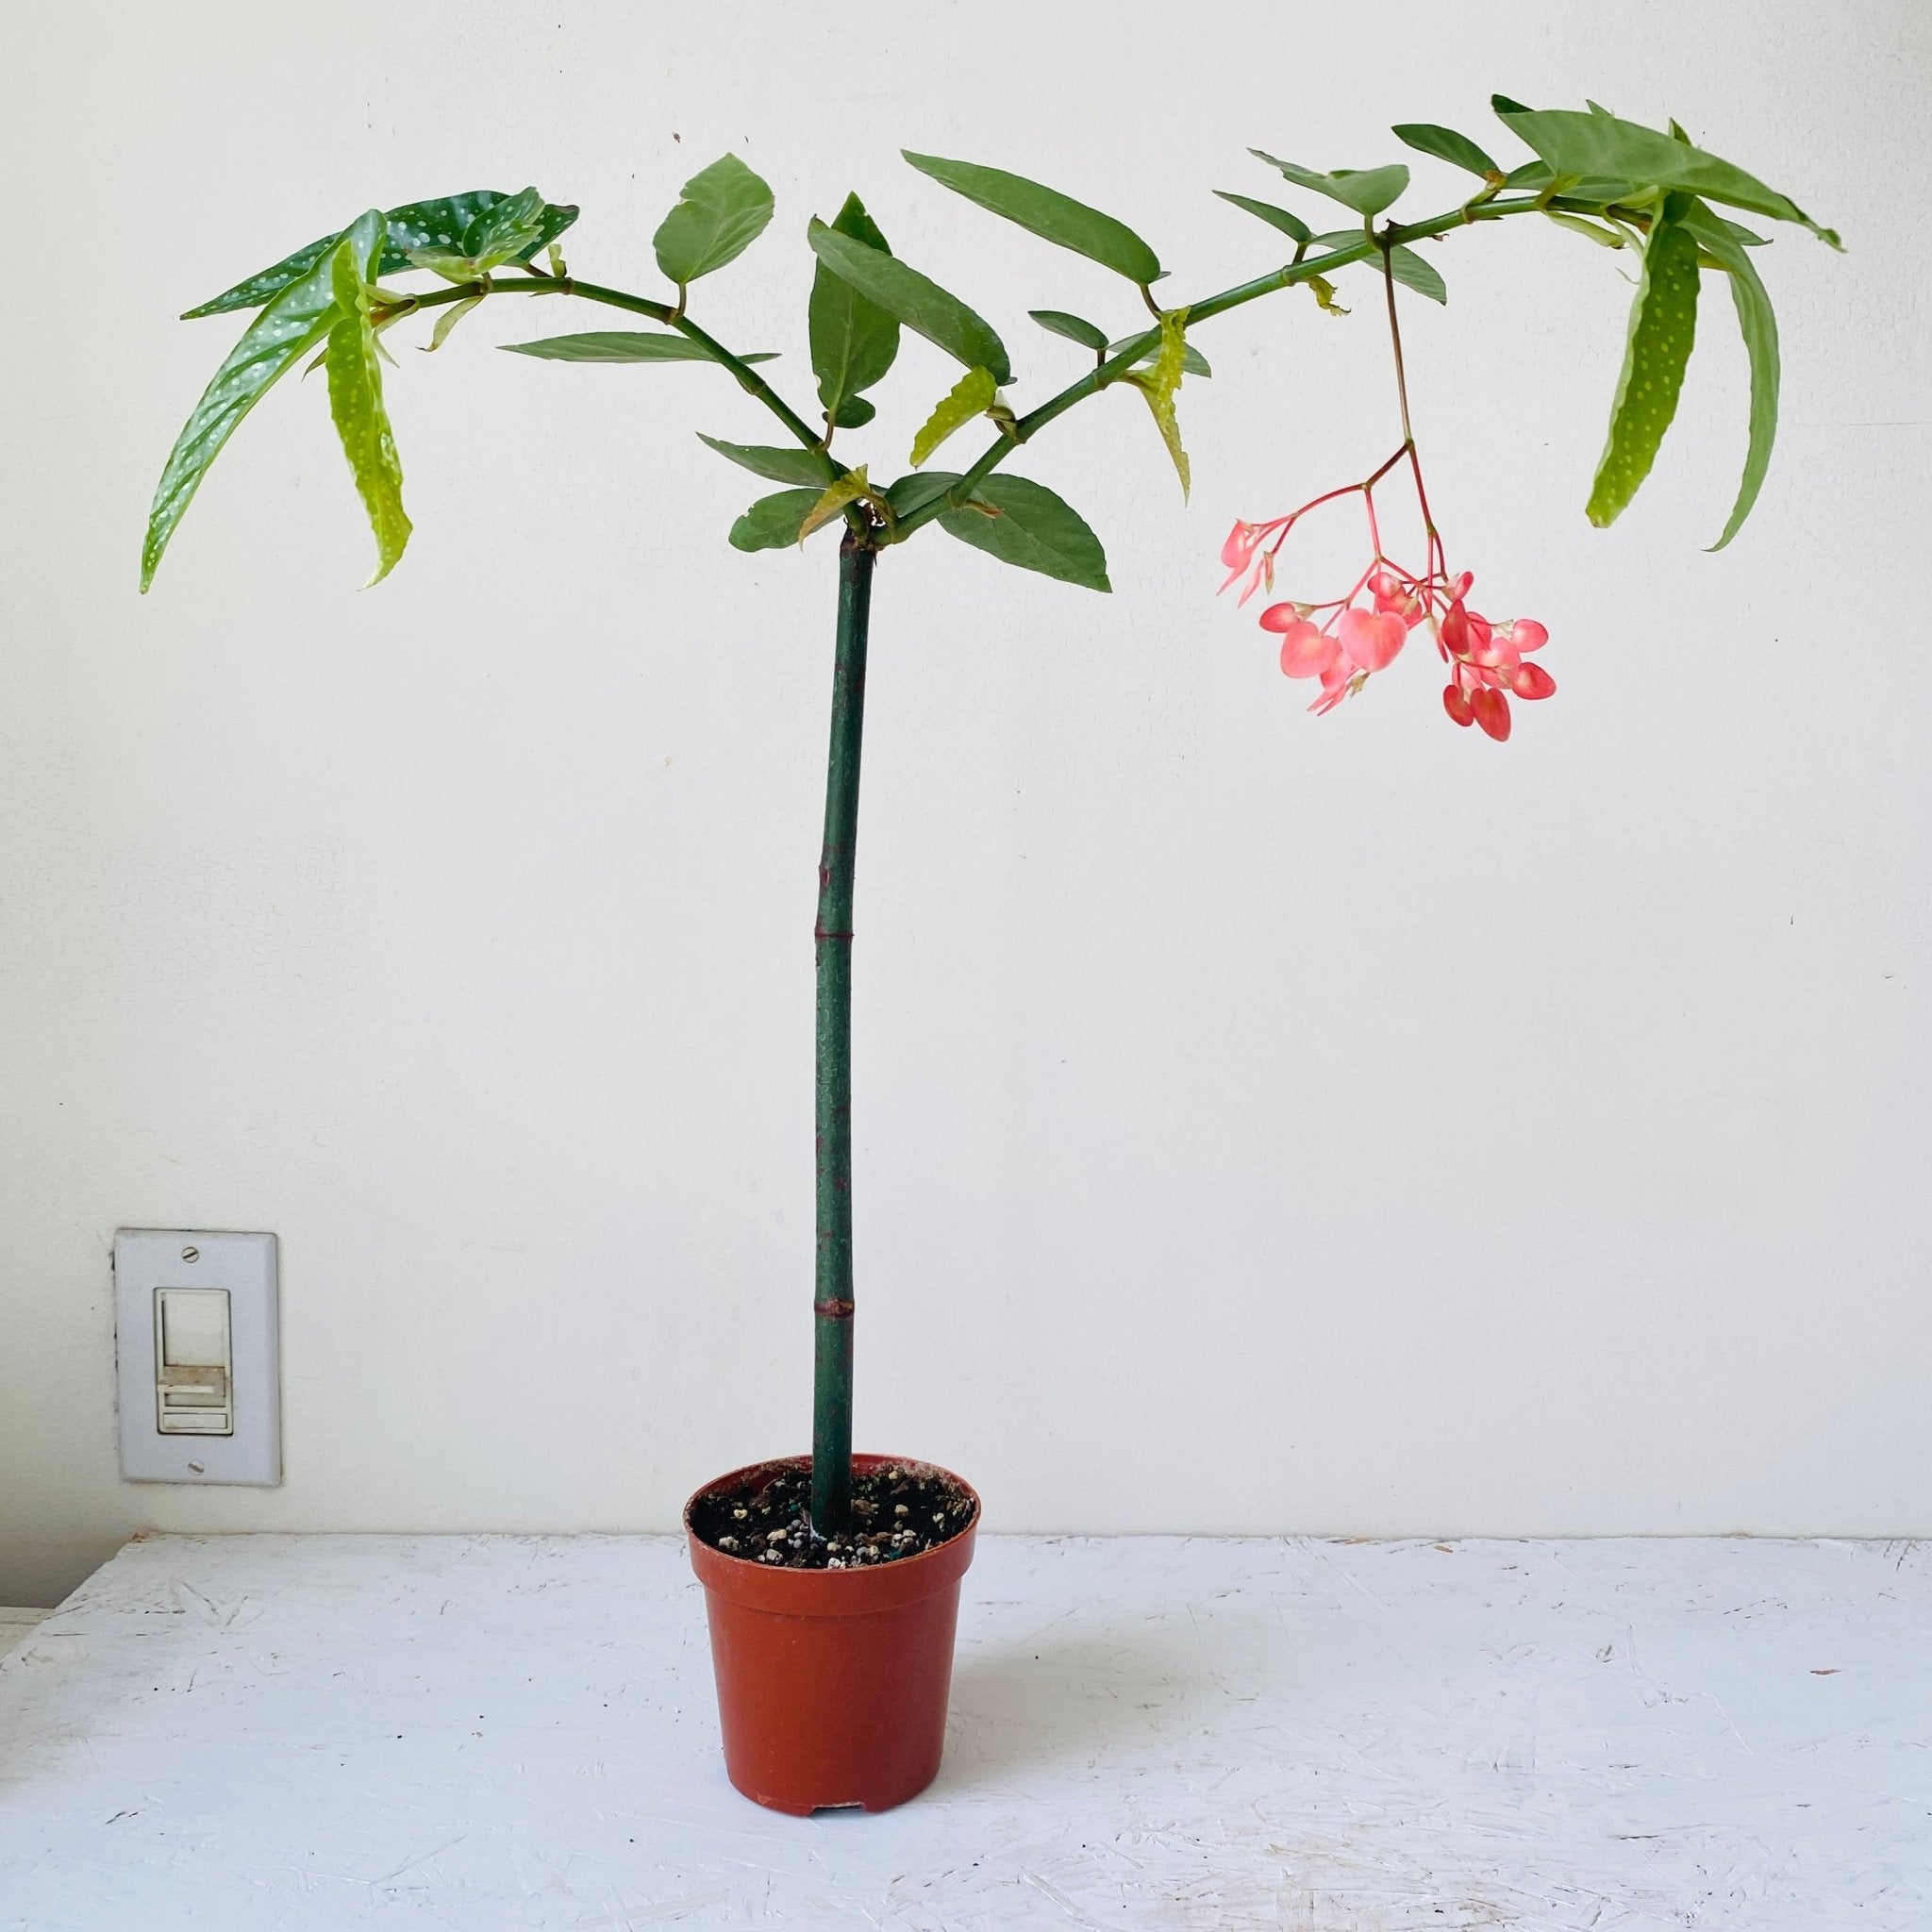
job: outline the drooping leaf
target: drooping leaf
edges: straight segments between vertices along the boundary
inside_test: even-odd
[[[734,524],[727,538],[732,546],[746,552],[791,546],[798,541],[801,525],[824,492],[820,487],[785,490],[756,501]]]
[[[684,184],[679,200],[655,232],[654,248],[660,273],[681,288],[734,260],[762,231],[773,216],[774,203],[770,187],[737,157],[727,153]]]
[[[991,373],[980,367],[968,372],[939,403],[913,439],[909,459],[915,467],[922,466],[951,434],[992,408],[997,389]]]
[[[1025,477],[997,471],[981,479],[967,506],[942,512],[938,521],[948,533],[1010,565],[1036,571],[1061,581],[1103,591],[1110,591],[1102,545],[1082,518],[1051,490]]]
[[[716,361],[706,349],[684,336],[642,331],[591,331],[501,346],[508,352],[566,362],[620,363],[708,362]],[[775,352],[748,352],[739,358],[747,364],[775,359]]]
[[[970,368],[985,367],[1002,386],[1012,379],[1007,350],[994,329],[965,304],[903,262],[815,220],[808,225],[808,241],[822,263],[872,303]]]
[[[486,299],[481,295],[472,295],[450,305],[442,310],[434,326],[430,342],[425,346],[425,353],[430,353],[441,348],[459,321]]]
[[[1502,172],[1483,149],[1469,138],[1452,129],[1430,124],[1401,124],[1391,128],[1397,138],[1414,150],[1430,155],[1483,178]]]
[[[1205,356],[1191,342],[1183,342],[1182,369],[1186,375],[1211,378],[1212,369]],[[1155,341],[1134,365],[1137,370],[1144,370],[1156,361],[1162,350],[1158,335]],[[1127,336],[1107,345],[1107,352],[1109,358],[1125,350],[1136,338]]]
[[[1291,236],[1300,245],[1306,247],[1313,238],[1308,225],[1289,210],[1260,200],[1225,191],[1212,191],[1217,196],[1236,206]]]
[[[810,355],[823,406],[835,427],[859,427],[874,414],[873,405],[860,399],[860,392],[877,383],[891,366],[899,348],[900,325],[896,319],[821,263],[815,269],[808,307]],[[832,225],[833,230],[858,243],[889,256],[886,241],[856,194],[849,194]]]
[[[325,341],[337,315],[331,261],[325,253],[274,294],[218,369],[179,434],[166,462],[152,505],[143,544],[141,587],[146,591],[174,532],[207,471],[242,420],[274,383]],[[355,226],[365,234],[379,234],[382,215],[374,210]]]
[[[1685,215],[1684,226],[1726,273],[1748,357],[1750,375],[1749,439],[1740,487],[1727,524],[1713,549],[1722,549],[1731,541],[1752,509],[1767,472],[1775,437],[1780,386],[1780,354],[1775,318],[1769,296],[1746,252],[1745,233],[1699,203]]]
[[[332,253],[330,263],[336,315],[327,338],[327,379],[331,415],[377,545],[377,568],[368,583],[372,586],[386,576],[404,553],[412,527],[402,502],[402,470],[383,396],[381,362],[371,315],[371,287],[380,247],[381,226],[374,221],[358,225]]]
[[[1048,332],[1075,342],[1098,354],[1106,351],[1108,340],[1105,333],[1096,325],[1066,311],[1048,309],[1028,310],[1030,318]]]
[[[410,267],[412,251],[437,250],[458,257],[466,253],[464,242],[473,224],[497,205],[515,198],[495,191],[472,191],[464,193],[407,204],[386,212],[386,239],[377,275],[399,274]],[[263,305],[323,260],[347,231],[340,230],[315,242],[209,300],[185,312],[184,320]],[[519,258],[527,259],[539,247],[548,245],[575,221],[579,211],[576,207],[543,204],[537,238]]]
[[[717,452],[758,475],[775,482],[822,489],[829,479],[829,460],[823,453],[806,448],[746,446],[699,433],[699,440]]]
[[[1250,152],[1280,172],[1285,178],[1346,205],[1364,216],[1372,217],[1391,206],[1406,190],[1409,180],[1409,170],[1400,162],[1368,170],[1338,170],[1324,174],[1283,161],[1256,148]]]
[[[1688,197],[1673,196],[1652,229],[1645,248],[1643,272],[1631,311],[1625,357],[1612,408],[1608,436],[1586,509],[1591,524],[1607,527],[1627,505],[1649,472],[1674,411],[1693,341],[1699,279],[1697,241],[1684,225],[1679,207]]]
[[[833,481],[821,491],[800,524],[796,541],[802,545],[805,539],[853,503],[873,494],[868,479],[866,465],[860,465]]]
[[[1308,277],[1306,284],[1322,310],[1330,315],[1344,316],[1352,312],[1336,299],[1333,284],[1325,276],[1315,275]]]
[[[1604,177],[1684,192],[1777,219],[1802,225],[1834,247],[1842,246],[1836,233],[1818,225],[1788,198],[1729,162],[1663,133],[1599,111],[1516,109],[1499,108],[1507,125],[1528,144],[1558,177]]]
[[[1163,274],[1154,250],[1124,223],[1058,191],[1003,170],[902,150],[908,163],[968,199],[1054,243],[1081,254],[1144,287]]]
[[[1186,309],[1164,311],[1159,320],[1160,344],[1151,368],[1144,375],[1133,374],[1126,377],[1138,387],[1145,398],[1182,485],[1184,502],[1191,494],[1191,465],[1179,434],[1174,400],[1184,374]]]
[[[1545,218],[1567,229],[1581,234],[1607,249],[1619,250],[1626,244],[1623,231],[1593,220],[1555,209],[1544,209]]]

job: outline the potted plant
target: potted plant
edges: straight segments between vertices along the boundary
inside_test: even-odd
[[[1242,600],[1274,588],[1283,545],[1305,515],[1358,503],[1368,536],[1362,571],[1339,598],[1272,597],[1257,613],[1288,676],[1313,682],[1315,712],[1330,711],[1391,664],[1420,627],[1447,669],[1442,703],[1453,722],[1505,741],[1516,701],[1550,696],[1542,625],[1480,615],[1429,511],[1402,353],[1399,291],[1441,302],[1444,281],[1424,248],[1471,225],[1536,216],[1637,261],[1623,372],[1587,509],[1593,524],[1611,523],[1644,478],[1674,409],[1706,278],[1728,284],[1751,364],[1749,427],[1742,482],[1718,546],[1733,536],[1758,493],[1774,435],[1779,374],[1775,321],[1748,252],[1763,240],[1732,214],[1818,227],[1788,198],[1671,128],[1661,133],[1599,109],[1534,111],[1497,96],[1500,120],[1529,153],[1506,166],[1464,135],[1432,125],[1397,125],[1400,142],[1473,177],[1471,190],[1422,220],[1391,215],[1410,181],[1403,163],[1320,172],[1254,151],[1314,208],[1346,210],[1331,231],[1274,202],[1223,193],[1272,231],[1272,266],[1215,294],[1164,302],[1158,255],[1124,223],[1056,190],[983,164],[908,153],[913,168],[973,204],[1116,273],[1145,313],[1124,332],[1058,309],[1032,310],[1032,321],[1088,358],[1075,377],[1028,409],[1008,400],[1013,374],[1003,337],[966,303],[896,256],[857,195],[806,234],[817,260],[808,319],[815,399],[785,398],[760,370],[770,354],[730,350],[690,312],[693,287],[741,256],[773,218],[772,191],[730,155],[692,176],[653,238],[666,293],[641,295],[578,278],[558,246],[578,210],[524,192],[474,192],[367,213],[188,313],[258,312],[180,432],[157,491],[142,553],[143,590],[203,475],[239,422],[277,379],[310,359],[325,368],[330,409],[376,541],[378,581],[400,558],[411,530],[383,393],[384,333],[408,317],[437,311],[427,347],[440,349],[459,319],[491,297],[560,297],[611,308],[654,326],[560,335],[511,345],[516,353],[572,363],[709,362],[770,412],[784,435],[773,445],[702,437],[712,451],[780,488],[754,502],[728,533],[740,550],[804,544],[821,527],[838,531],[839,602],[817,926],[817,1225],[812,1453],[732,1472],[699,1490],[685,1512],[692,1559],[708,1592],[729,1774],[742,1791],[780,1809],[896,1805],[923,1789],[939,1768],[958,1598],[980,1508],[963,1481],[928,1464],[851,1452],[853,1292],[849,1045],[854,863],[872,585],[878,562],[933,525],[999,560],[1097,591],[1108,590],[1103,545],[1070,504],[1008,463],[1062,414],[1119,384],[1137,388],[1187,490],[1177,398],[1186,377],[1210,375],[1193,333],[1225,311],[1298,288],[1333,311],[1344,275],[1378,304],[1391,332],[1399,441],[1380,466],[1275,518],[1234,526],[1221,558]],[[915,438],[906,474],[883,482],[834,444],[867,423],[907,328],[935,343],[962,369]],[[1376,490],[1413,493],[1422,547],[1404,563],[1386,541]],[[991,435],[962,472],[927,467],[947,439],[978,421]],[[401,291],[388,280],[414,271],[431,283]]]

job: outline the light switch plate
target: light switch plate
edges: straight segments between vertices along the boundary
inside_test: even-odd
[[[122,1474],[133,1481],[275,1486],[280,1483],[280,1436],[277,1241],[274,1234],[123,1228],[114,1239],[119,1425]]]

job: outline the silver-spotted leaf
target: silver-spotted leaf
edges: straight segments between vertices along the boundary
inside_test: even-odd
[[[377,566],[368,584],[373,585],[386,576],[404,553],[412,528],[402,501],[402,470],[383,396],[382,362],[371,316],[370,289],[377,258],[380,233],[373,225],[366,237],[354,229],[333,251],[330,263],[336,315],[327,338],[326,367],[331,415],[377,545]]]

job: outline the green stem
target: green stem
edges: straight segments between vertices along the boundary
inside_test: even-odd
[[[1439,236],[1459,226],[1540,210],[1534,196],[1465,205],[1421,223],[1388,226],[1381,236],[1365,231],[1360,239],[1319,256],[1307,257],[1264,275],[1187,307],[1188,327],[1267,295],[1379,254],[1380,248]],[[1124,345],[1121,351],[1022,418],[1000,437],[945,493],[899,519],[893,541],[904,541],[921,526],[969,498],[974,486],[1047,424],[1124,375],[1158,341],[1158,330],[1147,330]]]
[[[870,600],[876,548],[850,531],[841,542],[833,692],[816,926],[816,1178],[815,1360],[810,1506],[813,1533],[823,1539],[846,1528],[850,1520],[854,1313],[852,1251],[850,1008],[854,875]]]

